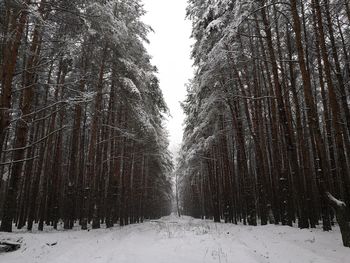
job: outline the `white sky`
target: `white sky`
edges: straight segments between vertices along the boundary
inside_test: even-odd
[[[191,32],[191,22],[185,19],[187,0],[143,0],[144,6],[147,13],[144,18],[144,22],[152,27],[155,32],[149,34],[150,45],[148,45],[148,51],[153,58],[152,63],[157,67],[159,72],[158,76],[160,80],[160,86],[163,92],[165,100],[170,110],[171,116],[168,121],[167,128],[170,135],[170,150],[175,153],[182,141],[184,115],[179,103],[185,99],[186,90],[185,85],[192,76],[193,71],[192,67],[192,62],[190,59],[190,51],[192,42],[190,38]]]

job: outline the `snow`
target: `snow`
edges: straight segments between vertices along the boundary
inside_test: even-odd
[[[346,207],[346,204],[343,202],[335,198],[331,193],[328,192],[326,193],[330,201],[338,207]]]
[[[233,262],[256,263],[256,262],[287,263],[313,262],[322,263],[330,262],[335,263],[348,262],[350,250],[342,246],[339,229],[329,232],[324,232],[320,229],[308,230],[272,225],[255,227],[227,224],[220,224],[209,221],[203,221],[187,217],[179,218],[173,215],[159,220],[123,227],[85,231],[74,230],[70,231],[49,231],[42,233],[37,232],[29,233],[22,232],[12,233],[0,233],[0,239],[22,240],[22,248],[15,252],[0,254],[0,262],[13,263],[39,263],[43,262],[58,263],[87,263],[91,262],[102,263],[116,262],[121,263],[166,263]]]
[[[131,79],[124,77],[125,78],[121,78],[121,80],[124,86],[130,93],[135,95],[137,98],[141,99],[141,94],[139,90]]]

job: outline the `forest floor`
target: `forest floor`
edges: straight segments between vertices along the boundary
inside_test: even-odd
[[[20,240],[22,245],[19,251],[0,254],[1,263],[139,263],[197,263],[202,262],[235,263],[268,263],[304,263],[308,262],[323,263],[340,263],[349,262],[350,249],[342,247],[340,232],[337,228],[330,232],[324,232],[320,229],[304,230],[288,227],[271,225],[254,227],[228,224],[221,224],[184,217],[169,216],[159,220],[123,227],[85,231],[76,230],[66,231],[58,231],[48,230],[42,233],[34,231],[33,233],[24,232],[6,233],[0,233],[0,239]]]

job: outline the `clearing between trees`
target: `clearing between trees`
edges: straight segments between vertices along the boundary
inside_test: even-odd
[[[194,219],[190,217],[179,218],[173,215],[161,219],[144,223],[109,229],[102,229],[87,231],[66,230],[62,231],[0,233],[0,239],[20,240],[22,245],[20,250],[10,253],[0,254],[0,262],[13,263],[36,263],[47,262],[54,263],[83,262],[106,263],[113,262],[124,263],[139,262],[146,263],[150,262],[154,263],[217,262],[240,262],[249,263],[253,262],[288,263],[312,262],[323,263],[330,262],[335,263],[346,262],[349,255],[349,250],[343,246],[338,228],[330,232],[324,232],[320,229],[308,229],[302,230],[285,226],[276,226],[272,225],[256,227],[239,225],[214,223],[210,221]]]

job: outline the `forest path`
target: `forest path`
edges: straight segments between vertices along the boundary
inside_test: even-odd
[[[299,230],[294,228],[270,225],[262,227],[236,226],[229,224],[218,224],[186,217],[179,218],[174,216],[169,216],[162,219],[124,227],[116,227],[112,229],[103,229],[87,231],[52,231],[41,233],[16,233],[8,234],[0,233],[0,239],[8,238],[15,239],[22,238],[22,248],[18,251],[0,255],[1,263],[137,263],[210,263],[214,262],[223,263],[261,263],[274,262],[278,263],[291,262],[299,263],[310,262],[324,263],[347,262],[350,250],[342,247],[339,233],[337,229],[333,232],[325,233],[320,230]]]

